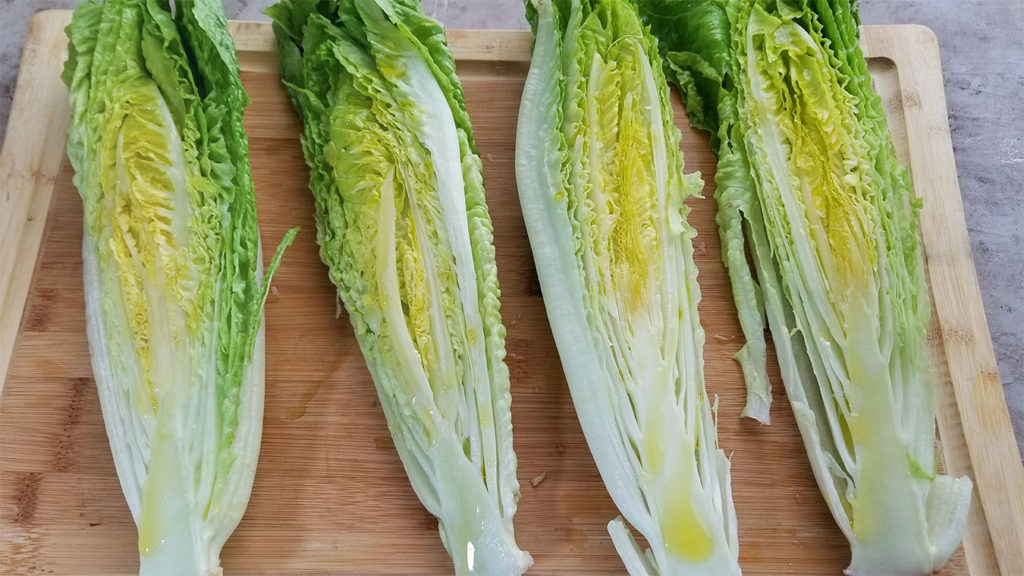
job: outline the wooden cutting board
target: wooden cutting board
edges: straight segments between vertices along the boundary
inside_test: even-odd
[[[336,316],[335,292],[317,255],[307,174],[298,143],[299,124],[280,85],[271,30],[265,23],[232,23],[251,103],[247,115],[263,242],[273,247],[291,225],[303,229],[276,277],[267,310],[267,387],[263,449],[249,510],[222,555],[228,574],[450,574],[434,521],[416,499],[406,479],[347,318]],[[6,375],[0,405],[0,572],[7,574],[130,574],[137,570],[135,530],[115,476],[91,373],[85,329],[81,275],[81,209],[64,151],[69,111],[59,73],[65,56],[67,12],[45,12],[35,17],[28,38],[0,169],[0,376]],[[965,541],[942,575],[1024,575],[1024,482],[986,326],[967,237],[950,144],[936,40],[927,29],[913,26],[865,27],[863,40],[902,158],[910,164],[918,193],[926,198],[922,224],[934,304],[930,339],[934,380],[940,391],[939,429],[946,470],[974,477],[977,489]],[[527,32],[453,31],[449,34],[479,144],[494,227],[513,392],[513,417],[522,496],[516,522],[518,543],[536,558],[532,574],[624,574],[604,527],[617,514],[601,483],[576,420],[547,322],[518,204],[513,171],[513,139],[519,99],[529,59],[530,37]],[[700,170],[708,183],[703,198],[692,200],[702,301],[708,391],[720,397],[720,444],[732,458],[734,493],[740,528],[741,562],[746,574],[840,574],[848,561],[847,544],[831,519],[815,485],[774,363],[773,425],[767,428],[739,418],[745,396],[742,375],[731,356],[743,344],[714,226],[713,179],[716,163],[703,134],[690,129],[677,101],[676,108],[688,170]]]

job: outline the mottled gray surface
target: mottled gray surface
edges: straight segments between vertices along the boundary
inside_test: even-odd
[[[861,0],[864,23],[918,23],[931,27],[939,38],[954,148],[974,257],[994,346],[1019,445],[1024,447],[1024,103],[1024,15],[1019,0],[906,0],[893,2]],[[74,7],[78,0],[0,0],[0,134],[4,133],[21,50],[30,17],[40,9]],[[465,28],[526,28],[520,0],[423,0],[427,10],[450,26]],[[260,11],[271,2],[264,0],[230,0],[225,4],[230,18],[263,19]]]

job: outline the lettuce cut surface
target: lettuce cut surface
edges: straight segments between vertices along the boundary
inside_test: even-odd
[[[729,463],[718,445],[712,407],[705,393],[702,354],[704,334],[698,319],[699,289],[685,199],[700,192],[703,183],[697,173],[685,174],[679,132],[674,125],[668,90],[655,42],[642,25],[634,2],[627,0],[534,0],[526,6],[536,37],[519,116],[516,151],[516,174],[522,208],[551,327],[579,420],[602,478],[622,517],[608,523],[611,538],[631,575],[739,575],[736,522],[731,493]],[[650,548],[642,550],[626,523],[642,535]]]
[[[519,495],[510,411],[509,373],[505,363],[505,330],[501,321],[492,227],[485,200],[481,168],[454,63],[441,25],[426,16],[416,0],[357,0],[327,1],[287,0],[269,8],[280,47],[282,76],[303,123],[302,145],[310,171],[321,256],[345,306],[374,381],[398,452],[417,496],[439,523],[440,536],[458,574],[520,575],[532,564],[531,557],[516,545],[512,525]]]
[[[221,4],[206,0],[176,0],[174,10],[163,0],[112,0],[82,3],[67,30],[71,45],[63,78],[68,86],[73,113],[67,149],[84,207],[83,263],[88,333],[94,375],[117,474],[137,528],[141,575],[220,575],[219,552],[245,512],[254,478],[263,426],[264,344],[262,316],[270,275],[261,280],[261,252],[242,110],[248,101],[238,77],[238,66]],[[279,262],[280,250],[269,268],[271,275]]]
[[[716,197],[723,251],[747,343],[738,356],[750,385],[746,414],[767,422],[769,406],[763,328],[770,327],[785,386],[819,487],[838,525],[851,543],[849,575],[924,575],[941,568],[960,543],[973,487],[970,479],[938,475],[934,445],[936,405],[927,359],[926,334],[930,311],[917,223],[918,208],[906,169],[898,162],[880,98],[873,90],[865,59],[859,47],[856,2],[839,0],[640,0],[641,12],[662,44],[668,76],[681,87],[691,122],[711,132],[719,160]]]

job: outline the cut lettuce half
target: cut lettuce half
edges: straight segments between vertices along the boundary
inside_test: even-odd
[[[287,0],[269,8],[280,48],[282,76],[303,124],[302,145],[309,168],[321,254],[346,309],[374,381],[399,455],[420,501],[439,521],[440,535],[458,574],[520,575],[532,564],[531,556],[517,547],[512,527],[519,493],[512,439],[510,383],[505,359],[505,329],[501,321],[492,227],[485,201],[481,168],[455,67],[441,24],[425,16],[416,0],[355,0],[329,1]]]
[[[519,195],[550,324],[580,423],[607,489],[623,517],[608,523],[610,536],[631,575],[676,574],[739,575],[736,521],[731,494],[729,462],[717,445],[714,410],[705,393],[702,354],[704,334],[698,319],[699,288],[685,201],[703,188],[699,173],[685,174],[679,132],[674,125],[668,90],[654,40],[643,28],[634,4],[627,0],[532,0],[526,8],[537,39],[519,113],[516,149],[516,172]],[[626,523],[642,535],[651,548],[642,550]]]
[[[88,1],[79,6],[67,31],[71,44],[63,77],[69,88],[73,113],[67,149],[84,209],[83,262],[88,335],[95,379],[118,477],[139,534],[140,574],[219,575],[219,552],[245,512],[255,474],[262,427],[264,375],[264,342],[262,314],[270,276],[278,266],[282,245],[263,279],[255,200],[241,111],[248,101],[238,78],[238,67],[221,4],[205,0],[177,0],[173,13],[165,0],[108,0],[104,4]]]
[[[763,328],[768,321],[783,377],[816,479],[833,516],[852,545],[851,575],[925,575],[942,567],[961,542],[973,487],[970,479],[938,475],[934,446],[936,405],[925,340],[930,311],[917,223],[918,209],[906,170],[897,160],[881,100],[874,91],[858,41],[856,5],[848,0],[640,0],[641,11],[664,49],[667,74],[680,86],[692,123],[711,132],[719,160],[716,197],[723,251],[747,343],[739,358],[751,386],[747,414],[766,422],[768,414]]]

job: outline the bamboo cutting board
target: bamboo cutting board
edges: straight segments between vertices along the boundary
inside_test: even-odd
[[[433,520],[413,496],[390,438],[370,378],[344,314],[336,318],[336,296],[317,254],[307,174],[298,143],[299,125],[278,79],[272,34],[267,24],[232,23],[251,103],[246,115],[263,242],[273,247],[291,225],[303,227],[276,277],[267,310],[267,391],[262,454],[248,513],[222,554],[228,574],[443,574],[451,571]],[[0,170],[0,377],[0,532],[0,572],[7,574],[130,574],[137,570],[135,531],[114,472],[89,364],[81,276],[81,208],[63,149],[69,113],[60,76],[69,12],[38,14],[30,29]],[[939,433],[947,471],[973,476],[977,487],[964,543],[942,575],[1024,575],[1024,480],[982,310],[953,163],[935,37],[923,27],[865,27],[863,43],[887,109],[899,151],[912,170],[917,192],[925,198],[922,226],[934,303],[930,339],[934,380],[940,391]],[[513,138],[519,99],[529,59],[530,36],[527,32],[449,31],[481,153],[494,228],[512,381],[514,429],[522,496],[516,522],[518,543],[536,558],[532,574],[624,574],[604,527],[617,514],[601,483],[576,420],[549,330],[518,204],[513,171]],[[688,170],[701,170],[709,185],[691,204],[702,292],[701,318],[708,335],[705,353],[708,391],[720,397],[720,444],[732,457],[733,485],[740,530],[741,562],[746,574],[840,574],[848,561],[847,543],[833,524],[813,479],[774,363],[773,425],[767,428],[739,418],[744,399],[743,377],[731,356],[742,344],[714,223],[713,182],[715,162],[704,135],[690,129],[676,101]]]

